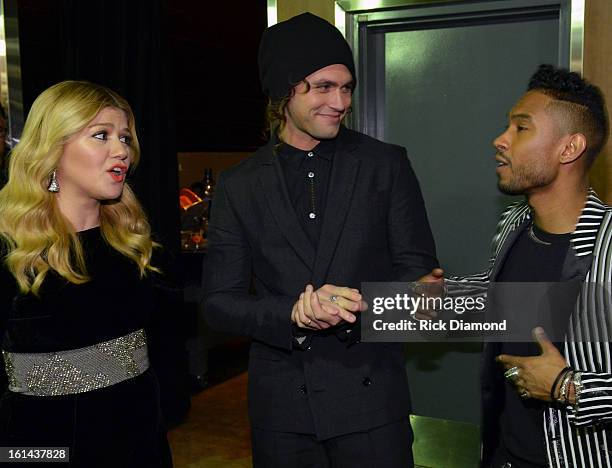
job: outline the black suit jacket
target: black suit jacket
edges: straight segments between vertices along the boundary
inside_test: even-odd
[[[241,164],[222,173],[218,181],[209,229],[209,247],[205,271],[205,314],[210,326],[223,331],[251,336],[253,340],[249,366],[249,411],[252,425],[266,429],[291,432],[314,433],[321,439],[375,427],[404,417],[411,411],[402,345],[362,343],[348,345],[330,332],[317,332],[307,350],[294,349],[291,316],[292,306],[308,283],[318,288],[327,283],[358,288],[366,281],[412,281],[436,267],[435,249],[419,186],[403,148],[383,143],[342,127],[338,137],[330,178],[328,196],[318,248],[313,247],[300,225],[289,199],[280,165],[271,142]],[[248,294],[252,277],[256,295]]]

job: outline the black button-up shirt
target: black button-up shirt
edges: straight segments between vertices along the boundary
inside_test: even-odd
[[[323,140],[316,147],[309,151],[302,150],[285,143],[281,144],[278,150],[278,156],[284,175],[291,203],[301,225],[316,250],[318,244],[327,197],[328,187],[336,145],[336,140]]]
[[[322,140],[316,147],[309,151],[299,149],[285,143],[281,143],[277,152],[286,183],[290,200],[299,221],[301,225],[315,249],[317,249],[327,200],[328,187],[336,148],[336,139],[331,140]],[[312,339],[312,331],[294,326],[292,331],[294,338],[293,346],[295,349],[308,350]],[[340,340],[347,341],[351,329],[351,324],[342,324],[327,331],[336,334]]]

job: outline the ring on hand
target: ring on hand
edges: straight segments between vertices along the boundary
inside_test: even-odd
[[[337,303],[339,298],[338,297],[337,295],[332,295],[329,300],[333,303]]]
[[[506,379],[513,382],[518,378],[519,374],[519,368],[515,366],[505,371],[504,376]]]
[[[306,325],[310,325],[312,323],[312,319],[311,321],[310,317],[306,323]]]
[[[520,397],[523,399],[527,399],[531,397],[530,392],[526,390],[522,390],[520,393]]]

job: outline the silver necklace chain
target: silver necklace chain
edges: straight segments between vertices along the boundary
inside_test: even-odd
[[[553,245],[551,244],[553,243],[544,241],[538,238],[533,229],[533,224],[531,224],[528,230],[529,237],[535,242],[542,245],[547,246]]]

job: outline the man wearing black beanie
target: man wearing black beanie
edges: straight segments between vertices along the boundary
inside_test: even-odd
[[[360,343],[359,315],[366,309],[359,291],[362,282],[385,281],[415,281],[439,265],[419,186],[403,147],[386,144],[343,127],[342,122],[349,110],[356,81],[352,51],[338,30],[323,19],[307,13],[268,28],[262,37],[259,54],[260,76],[264,91],[269,97],[270,141],[245,162],[220,174],[210,222],[205,284],[205,313],[210,326],[227,332],[252,336],[249,369],[249,407],[255,467],[413,467],[411,444],[413,438],[409,420],[410,400],[401,344]]]

